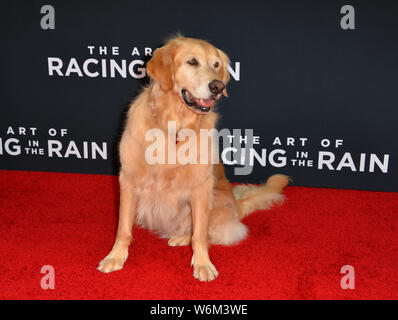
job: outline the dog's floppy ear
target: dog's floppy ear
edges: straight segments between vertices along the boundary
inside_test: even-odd
[[[168,45],[159,48],[155,50],[153,55],[151,59],[147,62],[146,69],[149,76],[154,80],[159,83],[160,86],[163,91],[167,91],[172,89],[173,85],[172,74],[173,63],[173,59],[171,55],[170,49]]]
[[[222,74],[222,80],[226,86],[229,81],[230,77],[228,69],[228,66],[230,61],[228,57],[224,52],[219,49],[217,49],[218,51],[218,53],[222,62],[220,70]],[[226,89],[226,87],[222,92],[225,97],[229,97],[228,96]]]

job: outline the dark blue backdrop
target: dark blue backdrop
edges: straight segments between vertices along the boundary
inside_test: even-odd
[[[179,31],[187,36],[206,39],[230,55],[232,69],[236,72],[239,64],[239,80],[232,79],[229,85],[229,98],[223,100],[219,108],[222,118],[219,128],[253,129],[260,143],[254,147],[260,152],[264,148],[269,152],[277,148],[286,150],[287,164],[281,168],[255,163],[252,174],[245,176],[234,176],[232,166],[226,167],[229,179],[239,182],[261,182],[272,173],[281,172],[294,177],[294,185],[398,191],[396,122],[397,116],[398,27],[397,8],[393,1],[235,1],[183,1],[36,1],[3,4],[1,15],[2,34],[1,65],[0,169],[53,171],[84,173],[118,174],[117,146],[127,105],[145,82],[145,78],[110,76],[89,77],[72,72],[69,76],[49,75],[48,57],[62,59],[64,75],[71,58],[75,58],[80,68],[87,59],[126,61],[140,60],[147,61],[150,57],[144,55],[144,47],[157,48],[167,36]],[[69,142],[74,141],[81,151],[84,141],[107,145],[107,159],[80,159],[76,157],[48,157],[48,139],[61,141],[64,153]],[[340,8],[347,3],[355,8],[355,30],[342,30]],[[39,10],[47,3],[55,8],[55,30],[43,30],[39,24],[43,16]],[[317,167],[319,152],[332,152],[336,159],[333,163],[334,170]],[[305,151],[314,166],[292,166],[297,151]],[[373,173],[368,169],[371,154],[382,162],[388,154],[385,173],[376,165]],[[348,151],[356,170],[349,166],[336,170],[341,159]],[[44,155],[26,154],[25,148],[36,140]],[[321,139],[344,140],[338,148],[320,146]],[[22,149],[20,154],[12,155],[7,152],[5,142],[12,138],[8,146],[19,145]],[[36,128],[35,135],[17,132],[19,127]],[[360,173],[360,154],[365,154],[365,169]],[[107,46],[107,55],[99,55],[98,46]],[[287,137],[295,138],[295,146],[286,146]],[[119,55],[110,55],[111,46],[118,47]],[[92,72],[100,69],[101,63],[89,65]],[[305,147],[298,145],[299,138],[308,138]],[[283,145],[273,145],[275,137],[279,137]],[[53,138],[48,132],[52,127],[57,133]],[[67,135],[60,136],[61,129],[67,129]],[[87,46],[95,46],[92,56]],[[140,52],[132,56],[134,47]]]

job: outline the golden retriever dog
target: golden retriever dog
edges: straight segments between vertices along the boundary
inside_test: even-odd
[[[120,184],[120,207],[117,234],[112,250],[99,264],[98,270],[105,273],[122,269],[128,255],[128,248],[132,240],[132,226],[136,224],[158,233],[168,239],[169,246],[178,246],[191,245],[193,253],[191,261],[194,277],[202,281],[212,281],[219,275],[209,256],[209,244],[231,245],[245,238],[248,230],[241,220],[255,210],[268,208],[274,203],[283,200],[281,192],[288,183],[288,178],[283,175],[272,175],[264,185],[239,185],[234,188],[226,178],[222,164],[204,163],[148,163],[145,157],[146,151],[151,142],[146,139],[147,131],[156,128],[168,135],[170,120],[176,124],[177,138],[166,140],[164,146],[167,154],[168,147],[173,146],[177,151],[184,146],[177,134],[183,129],[191,129],[199,135],[201,129],[214,129],[218,117],[213,107],[222,95],[227,96],[226,85],[229,80],[228,64],[229,60],[225,53],[203,40],[177,36],[155,51],[151,59],[147,64],[147,72],[151,81],[131,104],[119,148],[121,165],[119,180]]]

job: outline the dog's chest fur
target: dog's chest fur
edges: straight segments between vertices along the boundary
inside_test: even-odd
[[[213,113],[199,118],[200,122],[195,121],[196,116],[192,116],[192,112],[184,109],[178,112],[171,112],[172,110],[153,112],[148,107],[148,102],[145,91],[135,104],[129,115],[131,123],[126,126],[133,131],[124,133],[120,147],[124,149],[121,154],[125,155],[125,159],[121,159],[123,170],[130,172],[134,177],[135,191],[137,198],[136,223],[147,229],[155,231],[166,237],[183,235],[190,233],[192,224],[190,200],[195,188],[206,181],[212,174],[213,165],[211,163],[205,164],[149,164],[144,158],[145,152],[150,142],[145,142],[145,134],[149,129],[158,128],[162,129],[166,137],[168,136],[167,125],[168,121],[175,121],[177,130],[178,131],[187,127],[195,131],[199,135],[200,129],[213,129],[218,116]],[[176,152],[188,140],[177,142],[173,139],[172,143],[176,143]],[[167,138],[166,141],[166,160],[168,159],[167,152]]]
[[[212,176],[212,165],[191,165],[181,165],[166,169],[163,165],[147,165],[146,169],[135,190],[138,200],[136,222],[145,228],[156,231],[167,237],[183,235],[189,233],[191,229],[191,208],[190,203],[192,190],[206,181],[208,177]]]
[[[136,222],[143,227],[158,232],[163,236],[168,237],[176,235],[183,235],[190,232],[191,226],[191,209],[189,201],[189,195],[184,193],[184,189],[163,189],[160,184],[162,183],[154,182],[142,188],[137,189],[138,200]]]

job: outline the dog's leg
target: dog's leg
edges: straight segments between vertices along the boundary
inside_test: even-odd
[[[131,177],[127,176],[122,172],[119,179],[120,183],[120,203],[118,229],[114,245],[110,253],[99,263],[98,270],[105,273],[116,271],[122,269],[128,255],[128,248],[132,239],[132,227],[135,219],[136,201],[136,196],[134,195],[133,188],[131,181]]]
[[[194,277],[202,281],[209,281],[213,280],[218,276],[218,272],[210,260],[208,253],[208,229],[209,215],[211,207],[213,182],[211,177],[201,186],[193,191],[191,202],[192,212],[192,221],[193,227],[192,244],[193,254],[191,263],[194,269]]]
[[[170,246],[185,246],[190,244],[192,235],[190,234],[184,234],[186,235],[178,236],[174,236],[169,239],[168,244]]]

